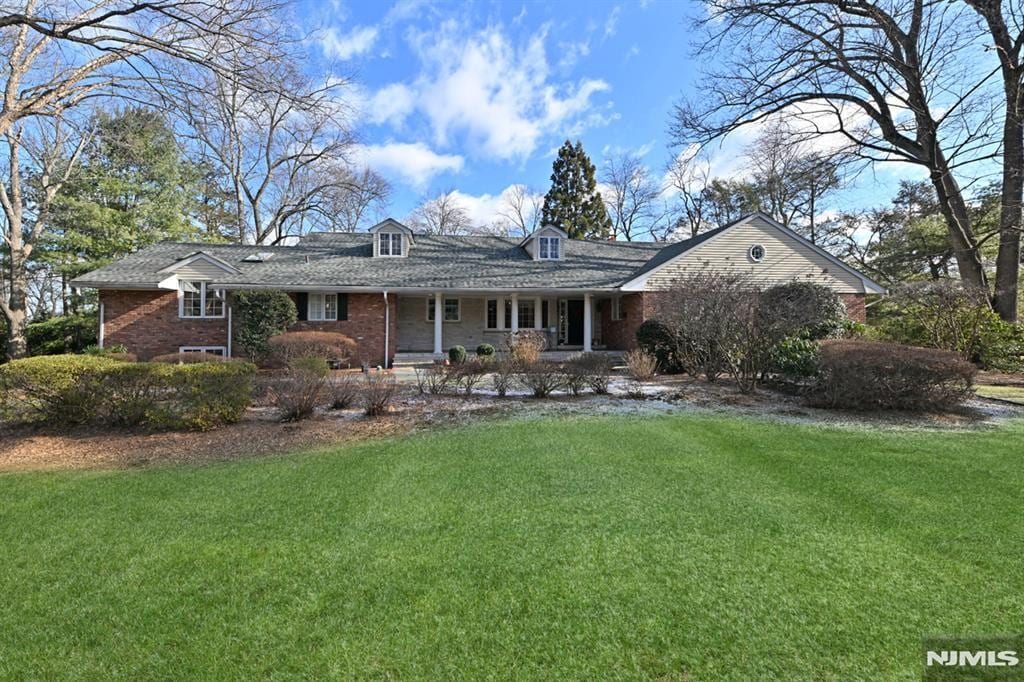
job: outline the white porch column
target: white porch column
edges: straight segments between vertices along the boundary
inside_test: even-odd
[[[435,303],[434,338],[434,354],[439,356],[443,354],[443,335],[442,328],[444,313],[444,306],[443,293],[439,291],[434,293]]]
[[[511,331],[516,333],[519,329],[519,320],[518,297],[517,293],[511,296]]]
[[[538,296],[534,301],[534,329],[538,330],[542,329],[542,299]]]
[[[584,352],[592,352],[592,294],[585,294],[584,298],[583,343],[583,348]]]

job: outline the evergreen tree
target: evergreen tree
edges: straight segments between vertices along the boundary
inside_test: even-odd
[[[573,239],[595,238],[606,239],[611,235],[612,225],[601,196],[597,189],[594,165],[586,154],[580,141],[573,146],[567,139],[559,150],[551,175],[552,185],[545,196],[542,212],[542,223],[557,226],[566,232]]]

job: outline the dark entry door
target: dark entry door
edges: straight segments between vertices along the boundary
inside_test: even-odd
[[[583,346],[584,301],[579,299],[571,299],[567,301],[567,345]]]

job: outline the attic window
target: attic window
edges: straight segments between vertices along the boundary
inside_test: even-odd
[[[378,254],[381,256],[403,256],[403,235],[398,232],[382,232],[378,234],[379,245]]]
[[[558,260],[560,257],[560,237],[552,236],[542,236],[538,238],[538,260]]]

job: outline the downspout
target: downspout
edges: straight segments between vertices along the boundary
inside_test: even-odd
[[[98,342],[99,348],[104,348],[104,337],[105,315],[105,304],[101,301],[99,305],[99,319]]]
[[[232,308],[230,304],[227,304],[227,335],[226,352],[227,358],[232,358]]]
[[[384,369],[389,369],[389,329],[390,325],[389,316],[389,312],[388,291],[384,289],[383,293],[385,308],[385,319],[384,342]]]

